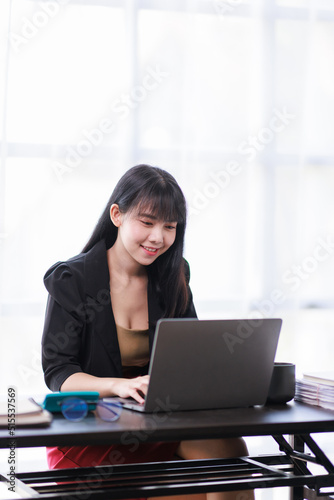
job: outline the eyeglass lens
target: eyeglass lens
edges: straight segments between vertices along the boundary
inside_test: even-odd
[[[79,398],[74,397],[70,397],[65,399],[62,403],[61,408],[62,413],[65,418],[73,422],[77,422],[85,418],[88,412],[88,406],[87,402]],[[122,411],[122,404],[115,402],[107,402],[100,400],[96,406],[97,413],[100,418],[105,421],[114,421],[118,419]]]
[[[118,419],[119,418],[122,411],[122,406],[120,403],[114,402],[99,401],[96,408],[97,408],[97,413],[100,418],[105,421],[114,421]]]
[[[87,415],[88,411],[88,407],[87,403],[83,400],[78,398],[67,398],[62,402],[61,409],[62,413],[66,419],[71,420],[69,421],[77,422],[83,419]]]

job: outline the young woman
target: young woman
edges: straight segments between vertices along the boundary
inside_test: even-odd
[[[42,343],[42,361],[46,384],[52,391],[98,391],[101,397],[112,396],[131,397],[142,403],[147,390],[148,380],[148,366],[156,323],[159,318],[182,317],[196,317],[189,281],[190,275],[188,263],[183,259],[183,250],[186,221],[186,203],[182,192],[175,179],[166,171],[146,165],[139,165],[126,172],[116,186],[90,239],[80,254],[66,262],[58,262],[48,270],[43,280],[49,293]],[[236,439],[163,443],[141,443],[135,447],[126,443],[112,446],[56,447],[47,450],[49,468],[59,468],[168,460],[178,457],[186,459],[244,456],[248,453],[242,438]],[[241,498],[236,492],[207,495],[217,500]],[[243,499],[252,499],[253,495],[243,492]]]

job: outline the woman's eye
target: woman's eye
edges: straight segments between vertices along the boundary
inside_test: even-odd
[[[176,229],[176,226],[167,226],[166,225],[167,229],[172,230]]]

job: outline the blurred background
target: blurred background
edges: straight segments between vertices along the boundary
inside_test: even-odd
[[[334,3],[322,0],[0,0],[0,317],[1,339],[0,394],[5,394],[9,385],[15,385],[20,394],[46,393],[40,363],[40,342],[47,296],[42,277],[51,264],[78,254],[88,238],[118,179],[130,167],[141,162],[159,166],[174,174],[187,198],[189,214],[185,253],[191,267],[191,285],[199,318],[282,317],[283,327],[276,360],[296,362],[297,373],[333,368],[334,343],[334,195],[334,143],[333,139],[334,91]]]

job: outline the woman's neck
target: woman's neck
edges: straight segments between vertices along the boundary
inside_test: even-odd
[[[128,254],[124,248],[122,249],[116,240],[115,244],[111,248],[107,250],[107,257],[110,275],[116,275],[124,280],[130,281],[132,279],[147,277],[146,268],[137,262]]]

